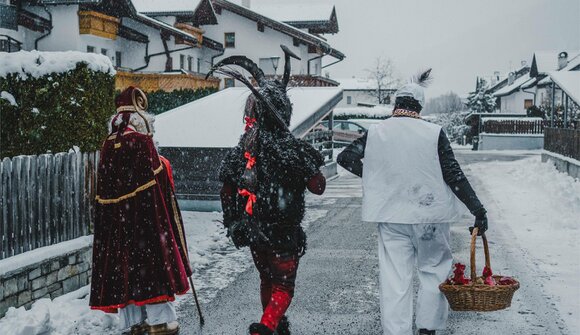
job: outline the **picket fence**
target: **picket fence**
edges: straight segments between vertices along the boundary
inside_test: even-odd
[[[94,202],[96,187],[96,168],[98,164],[98,152],[86,153],[71,152],[69,153],[46,154],[35,156],[19,156],[12,158],[4,158],[0,163],[0,259],[7,258],[27,251],[80,237],[91,233],[94,220]]]

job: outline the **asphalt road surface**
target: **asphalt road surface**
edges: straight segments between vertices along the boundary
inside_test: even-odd
[[[361,199],[360,180],[353,176],[345,175],[331,181],[323,198],[308,197],[308,210],[328,210],[326,216],[315,221],[308,228],[308,249],[299,266],[295,297],[287,314],[290,318],[292,333],[298,335],[325,334],[348,335],[363,335],[381,334],[378,294],[378,270],[376,225],[361,223]],[[488,235],[490,245],[492,266],[495,272],[508,273],[517,277],[523,286],[516,294],[511,308],[502,312],[483,313],[451,312],[447,329],[437,334],[495,334],[499,335],[522,334],[576,334],[566,329],[549,295],[542,293],[542,281],[548,274],[540,272],[528,258],[524,250],[512,243],[514,227],[492,227]],[[258,272],[252,267],[243,273],[229,286],[220,292],[212,302],[203,306],[206,323],[201,329],[193,306],[182,304],[178,312],[181,324],[181,335],[198,334],[225,334],[230,335],[247,334],[248,325],[259,320],[261,315]],[[466,228],[472,224],[472,218],[466,217],[452,227],[452,246],[455,259],[466,264],[469,259],[469,233]],[[481,154],[457,150],[457,158],[469,175],[468,165],[475,162],[490,160],[512,160],[524,158],[526,154]],[[493,200],[475,175],[469,177],[484,204]],[[484,262],[480,252],[478,267]]]

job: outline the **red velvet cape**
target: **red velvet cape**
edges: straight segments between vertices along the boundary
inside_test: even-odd
[[[189,290],[187,277],[191,274],[181,219],[177,206],[170,205],[173,198],[168,197],[169,176],[161,163],[151,137],[135,132],[130,132],[120,136],[113,134],[106,139],[101,150],[98,172],[93,251],[93,262],[90,304],[91,308],[113,313],[118,309],[130,304],[140,305],[175,300],[175,294],[183,294]]]

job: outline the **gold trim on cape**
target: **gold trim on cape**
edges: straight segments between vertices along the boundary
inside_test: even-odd
[[[154,179],[149,182],[139,187],[135,190],[133,192],[129,193],[117,198],[111,199],[103,199],[99,197],[101,196],[96,195],[96,200],[101,204],[113,204],[118,203],[124,200],[134,197],[140,192],[149,188],[157,184],[156,180]]]

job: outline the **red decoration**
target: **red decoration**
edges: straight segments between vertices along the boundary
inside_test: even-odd
[[[465,278],[465,270],[466,266],[460,263],[456,263],[455,265],[454,263],[454,272],[453,270],[454,276],[450,280],[451,284],[456,285],[466,285],[470,283],[470,279]]]
[[[498,284],[501,285],[513,285],[517,283],[517,281],[511,277],[503,277],[499,280]]]
[[[244,154],[244,157],[248,160],[246,165],[246,169],[250,170],[251,169],[252,169],[256,162],[256,158],[251,156],[251,154],[250,153],[246,151]]]
[[[252,193],[246,189],[240,189],[242,190],[238,190],[238,194],[245,197],[249,197],[248,198],[245,209],[246,211],[250,216],[253,215],[253,205],[256,201],[257,199],[256,195]]]
[[[496,285],[491,268],[489,268],[486,266],[483,271],[483,276],[484,284],[491,286],[495,286]]]
[[[246,133],[249,129],[253,128],[255,122],[257,121],[256,118],[252,118],[247,116],[244,118],[245,122],[245,129]]]

